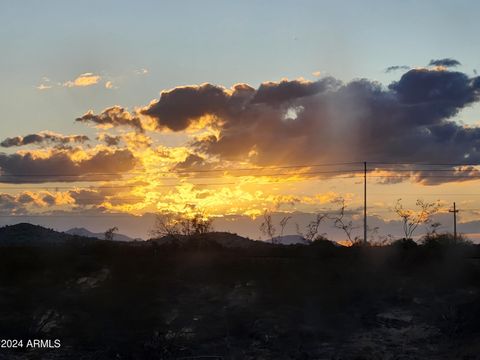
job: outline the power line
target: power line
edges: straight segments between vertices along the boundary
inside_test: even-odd
[[[178,171],[174,170],[166,171],[155,171],[155,174],[182,174],[211,172],[234,171],[245,171],[268,170],[280,169],[297,168],[301,168],[333,166],[357,165],[363,164],[363,162],[337,162],[335,163],[300,164],[296,165],[276,166],[267,166],[244,168],[224,168],[208,169],[186,170],[182,170]],[[47,177],[52,176],[74,176],[72,177],[94,175],[116,176],[124,174],[135,175],[145,175],[147,172],[86,172],[81,174],[58,174],[52,173],[44,174],[46,173],[38,174],[8,174],[0,175],[1,177],[8,176],[14,177],[31,176],[43,176]]]
[[[385,170],[396,172],[473,172],[479,172],[480,170],[476,169],[475,170],[469,169],[403,169],[389,168]],[[369,172],[377,171],[377,168],[368,170],[371,171]]]
[[[433,175],[423,174],[419,176],[422,178],[480,178],[480,175]],[[408,175],[370,175],[367,177],[372,178],[372,177],[376,178],[410,178],[414,176]]]
[[[94,189],[97,190],[106,189],[129,188],[133,188],[141,186],[148,186],[146,185],[120,185],[116,186],[105,186],[87,187],[79,188],[68,186],[57,186],[35,187],[21,187],[23,188],[15,187],[16,188],[8,187],[0,187],[0,190],[32,190],[30,189],[43,190],[50,189],[54,190],[58,189],[81,190],[90,190]],[[230,185],[234,185],[237,183],[229,182],[223,183],[188,183],[166,184],[161,184],[153,186],[155,187],[175,187],[180,186],[186,184],[197,186],[217,186]]]
[[[32,214],[31,215],[25,214],[17,214],[1,215],[0,213],[0,218],[25,218],[38,217],[61,218],[68,218],[73,217],[71,218],[86,217],[100,217],[98,216],[107,217],[117,218],[126,217],[132,217],[137,215],[127,214],[126,213],[118,214],[100,213],[95,215],[89,214],[80,214],[78,213],[61,215],[59,214],[40,214]],[[373,210],[369,216],[374,216],[379,214],[394,213],[394,209],[390,210]],[[468,211],[472,211],[472,210],[476,211],[480,210],[480,209],[465,208],[461,208],[463,212]],[[339,210],[337,209],[326,209],[319,211],[326,212],[334,212]]]
[[[83,177],[87,178],[83,181],[96,181],[93,179],[91,179],[84,175],[74,175],[54,174],[50,174],[46,175],[42,174],[36,175],[28,174],[24,174],[20,175],[0,175],[0,179],[3,177],[15,178],[16,177],[29,177],[33,178],[38,177],[52,177],[50,178],[59,177]],[[310,173],[314,174],[331,173],[350,173],[364,171],[361,169],[348,169],[344,170],[330,170],[324,171],[302,172],[298,174],[306,174]],[[149,175],[168,174],[172,174],[172,172],[164,172],[155,174],[149,173],[139,173],[137,174],[142,176]],[[108,176],[131,175],[131,173],[119,173],[117,174],[108,174]],[[292,175],[297,173],[275,173],[269,175]],[[238,175],[241,176],[263,176],[265,175],[260,173],[256,174]],[[258,170],[263,170],[261,169],[249,169],[249,171]],[[173,174],[183,174],[183,172],[179,173],[173,172]],[[184,172],[185,174],[190,173],[196,173],[194,172]],[[100,179],[97,181],[103,181],[106,179]],[[91,174],[94,175],[102,175],[100,174]],[[231,176],[234,174],[228,174]]]
[[[242,178],[243,177],[265,177],[314,175],[327,174],[351,174],[347,176],[333,176],[333,178],[351,178],[361,174],[362,170],[360,169],[355,169],[353,170],[343,170],[321,171],[290,173],[251,174],[243,174],[239,175],[229,174],[223,177],[215,176],[180,177],[160,178],[162,180],[203,179],[216,179],[232,177]],[[369,175],[368,178],[412,178],[416,175],[422,178],[450,178],[454,179],[459,178],[473,179],[480,178],[480,175],[442,175],[419,174],[414,174],[410,175]],[[31,180],[25,180],[21,182],[7,181],[0,181],[0,183],[15,185],[18,184],[38,184],[59,182],[63,183],[67,182],[71,183],[80,182],[108,182],[110,179],[86,179],[78,178],[80,179],[64,180],[58,179],[33,181]],[[137,187],[142,185],[133,185]]]
[[[149,174],[151,175],[162,174],[183,174],[198,173],[221,172],[250,171],[283,169],[296,168],[326,167],[331,166],[362,165],[363,162],[333,162],[331,163],[303,164],[280,166],[265,166],[245,168],[226,168],[187,170],[183,170],[155,171],[154,173],[142,172],[90,172],[69,174],[63,173],[47,173],[49,174],[41,173],[28,173],[6,174],[0,175],[2,177],[54,177],[58,176],[69,177],[78,177],[95,175],[96,176],[141,175]],[[369,164],[375,165],[401,165],[424,166],[480,166],[480,164],[470,163],[399,163],[391,162],[389,163],[369,162]],[[395,171],[418,171],[422,170],[427,171],[471,171],[471,169],[421,169],[415,168],[411,170],[402,168],[400,169],[396,169],[386,168]],[[367,171],[375,171],[378,167],[373,166],[374,169],[371,169]],[[360,169],[357,171],[361,171],[364,169]]]
[[[279,169],[287,169],[355,165],[360,165],[360,162],[331,162],[333,163],[311,164],[303,164],[283,166],[271,166],[261,167],[239,168],[208,169],[175,171],[137,172],[115,172],[72,174],[8,174],[0,175],[0,179],[7,179],[2,183],[14,185],[24,183],[40,184],[58,182],[107,182],[112,181],[111,176],[119,176],[123,177],[136,175],[149,176],[156,176],[164,174],[173,174],[177,175],[186,174],[203,174],[225,172],[223,177],[271,177],[301,175],[306,176],[310,175],[333,174],[351,174],[347,177],[353,177],[363,170],[359,168],[336,170],[311,171],[295,173],[264,173],[263,171]],[[415,176],[419,176],[423,178],[464,178],[473,179],[480,178],[480,175],[471,174],[465,175],[460,174],[473,171],[470,169],[419,169],[418,167],[413,169],[395,168],[385,168],[385,170],[393,172],[411,172],[411,175],[389,174],[381,175],[370,174],[369,177],[374,178],[409,178]],[[475,166],[479,164],[466,163],[380,163],[376,162],[371,164],[401,165],[399,164],[419,166]],[[456,174],[448,175],[439,175],[429,174],[428,172],[453,172]],[[219,176],[196,176],[195,179],[210,179],[219,178]],[[184,179],[188,177],[160,177],[164,180],[173,180]],[[259,173],[247,174],[234,174],[240,171],[251,171]],[[375,166],[375,169],[368,169],[369,173],[382,170]],[[14,181],[18,178],[31,178],[27,181]],[[141,185],[121,185],[127,187],[133,187]],[[103,176],[100,178],[93,178],[89,176]],[[47,180],[39,180],[35,178],[47,178]],[[334,178],[342,178],[339,175]],[[427,172],[427,173],[418,174],[422,172]],[[119,185],[114,188],[120,188]]]
[[[382,195],[401,196],[480,196],[480,193],[387,193],[383,192],[385,193],[369,193],[372,195]]]
[[[340,170],[324,171],[320,171],[293,173],[282,173],[260,174],[228,174],[228,176],[208,176],[186,177],[181,177],[159,178],[163,180],[200,179],[216,179],[230,177],[263,177],[286,176],[308,175],[331,174],[343,174],[347,173],[352,174],[362,171],[359,169],[354,169],[352,170]],[[51,180],[48,179],[44,180],[39,180],[35,181],[31,180],[23,180],[22,182],[6,181],[2,181],[0,176],[0,183],[9,184],[33,183],[35,184],[42,183],[65,182],[106,182],[110,179],[95,179],[83,178],[64,180],[59,179]],[[49,176],[53,178],[57,176],[53,175]],[[33,178],[36,176],[29,176]]]
[[[437,163],[417,162],[369,162],[369,164],[376,165],[374,164],[383,165],[418,165],[423,166],[421,165],[430,166],[480,166],[480,162],[474,163]]]

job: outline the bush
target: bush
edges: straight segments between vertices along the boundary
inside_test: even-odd
[[[408,239],[404,238],[402,239],[396,240],[393,242],[392,242],[391,246],[398,248],[405,249],[405,250],[415,248],[419,245],[412,239]]]
[[[438,234],[428,234],[423,237],[421,241],[424,246],[429,247],[443,247],[463,245],[470,245],[471,241],[466,238],[462,235],[457,235],[457,239],[455,241],[453,234],[449,233]]]

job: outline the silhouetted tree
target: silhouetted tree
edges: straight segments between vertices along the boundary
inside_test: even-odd
[[[428,224],[427,229],[427,235],[430,236],[435,236],[438,234],[437,231],[441,224],[440,222],[434,222],[430,224]]]
[[[280,236],[283,236],[284,232],[284,230],[288,222],[291,218],[291,216],[284,216],[280,221],[280,228],[281,226]]]
[[[409,209],[405,209],[402,204],[400,199],[398,199],[395,206],[394,210],[396,213],[402,220],[405,239],[411,239],[415,231],[420,224],[429,224],[431,221],[431,217],[439,210],[440,206],[438,201],[430,203],[419,199],[416,201],[416,205],[420,209],[416,211]]]
[[[263,217],[264,219],[260,226],[260,229],[261,233],[269,237],[271,242],[274,243],[274,236],[276,232],[276,230],[274,226],[272,221],[272,217],[271,213],[267,210],[265,210]]]
[[[115,227],[110,228],[106,231],[105,231],[104,235],[104,239],[108,241],[113,241],[114,239],[114,233],[118,231],[118,227],[114,226]]]
[[[352,238],[352,233],[357,227],[354,226],[352,221],[350,220],[347,222],[345,219],[345,214],[346,204],[344,198],[340,198],[333,201],[338,204],[339,202],[340,206],[339,214],[333,217],[329,217],[333,222],[334,227],[341,230],[346,234],[347,238],[351,245],[354,245],[359,242],[359,238],[357,237]]]
[[[376,227],[371,227],[367,225],[368,242],[369,244],[382,245],[385,243],[384,239],[380,238],[378,234],[380,228],[378,226]]]
[[[188,216],[183,214],[162,213],[164,214],[157,214],[155,220],[154,228],[150,232],[151,237],[157,237],[170,236],[177,239],[180,236],[189,236],[209,233],[213,231],[212,220],[202,213],[197,213],[192,216]]]
[[[328,214],[317,213],[315,219],[308,223],[306,227],[306,231],[305,234],[300,231],[299,228],[298,224],[296,224],[297,228],[297,233],[309,242],[312,242],[316,240],[322,238],[322,239],[325,237],[326,233],[322,234],[318,234],[320,224],[327,218],[328,218]]]
[[[188,228],[190,233],[187,235],[192,235],[205,234],[213,231],[212,219],[204,215],[206,214],[201,213],[197,213],[192,217],[188,219],[187,220]]]

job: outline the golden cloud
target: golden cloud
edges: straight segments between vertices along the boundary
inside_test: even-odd
[[[96,84],[101,80],[101,76],[93,74],[94,73],[84,73],[80,75],[77,78],[72,81],[68,81],[63,84],[63,86],[68,87],[86,87],[91,86]]]

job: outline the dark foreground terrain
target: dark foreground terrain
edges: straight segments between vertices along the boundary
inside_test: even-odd
[[[26,244],[0,246],[0,339],[23,339],[23,349],[0,349],[0,359],[480,359],[480,248],[472,245],[450,245],[434,241],[420,247],[408,242],[382,247],[338,247],[324,240],[308,246],[277,246],[260,244],[225,246],[206,237],[186,239],[179,244],[174,242],[121,243],[84,240],[76,238],[41,246]],[[61,339],[61,348],[25,349],[27,339]]]

